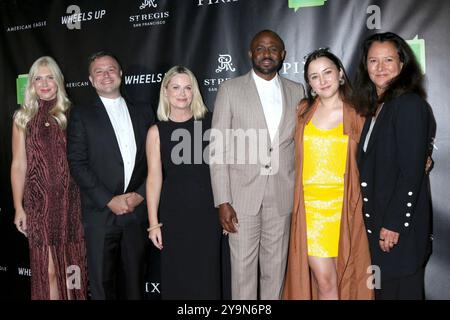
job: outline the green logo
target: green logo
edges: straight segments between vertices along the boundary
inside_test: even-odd
[[[24,96],[27,82],[28,78],[28,74],[20,74],[22,75],[18,75],[18,77],[16,80],[17,101],[17,104],[21,105],[22,104],[24,100]]]
[[[425,46],[425,40],[423,39],[419,39],[417,34],[414,39],[405,41],[408,43],[415,55],[417,60],[420,64],[424,75],[426,72],[426,67]]]
[[[296,12],[299,8],[306,7],[310,7],[323,6],[327,0],[289,0],[289,5],[288,3],[289,8],[294,9]]]

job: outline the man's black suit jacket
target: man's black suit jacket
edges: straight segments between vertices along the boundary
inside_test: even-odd
[[[101,100],[98,96],[96,100],[92,105],[83,105],[75,106],[71,111],[67,131],[67,154],[72,176],[80,187],[84,227],[112,225],[118,221],[125,223],[129,219],[137,219],[144,223],[148,220],[145,200],[135,209],[133,213],[120,216],[116,216],[106,205],[114,196],[135,191],[145,198],[145,186],[147,174],[147,165],[145,145],[147,132],[155,120],[151,106],[134,105],[127,101],[127,105],[133,126],[137,149],[134,170],[129,185],[124,193],[124,169],[123,162],[116,136],[108,115]]]

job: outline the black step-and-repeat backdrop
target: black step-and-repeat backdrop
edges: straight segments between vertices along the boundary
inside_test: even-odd
[[[286,42],[287,56],[280,73],[293,81],[303,82],[303,57],[317,47],[328,47],[341,57],[350,74],[354,74],[361,40],[370,33],[392,31],[407,39],[417,56],[426,75],[429,102],[433,106],[438,125],[434,167],[431,178],[434,212],[434,252],[427,267],[426,286],[428,299],[450,299],[450,282],[447,274],[450,269],[450,203],[449,196],[450,168],[450,116],[449,111],[450,53],[450,1],[428,0],[280,0],[89,0],[83,1],[53,0],[0,0],[0,209],[0,297],[28,299],[30,274],[26,239],[14,229],[13,212],[9,173],[11,158],[11,120],[20,100],[20,86],[33,61],[43,55],[51,55],[57,60],[65,76],[67,90],[74,103],[90,101],[95,94],[88,81],[87,58],[93,52],[105,49],[116,54],[123,64],[125,89],[134,100],[148,103],[150,109],[157,106],[159,88],[164,72],[176,64],[186,65],[197,75],[206,104],[212,109],[218,85],[225,80],[246,73],[251,66],[247,53],[251,37],[259,30],[269,28],[279,33]],[[157,255],[152,251],[153,265],[145,287],[149,298],[157,298],[159,293]]]

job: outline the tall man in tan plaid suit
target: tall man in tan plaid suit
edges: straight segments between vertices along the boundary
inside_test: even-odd
[[[294,136],[297,104],[304,96],[304,91],[301,85],[277,75],[285,56],[284,41],[272,30],[264,30],[257,33],[251,41],[249,55],[254,67],[246,75],[224,82],[220,87],[216,98],[212,123],[213,130],[211,148],[211,177],[215,204],[219,209],[220,218],[224,231],[229,233],[231,265],[232,299],[257,299],[258,277],[258,263],[260,267],[259,290],[261,299],[280,299],[285,270],[289,238],[290,218],[293,204],[294,184]]]

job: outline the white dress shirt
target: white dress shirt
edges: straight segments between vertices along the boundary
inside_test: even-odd
[[[273,141],[279,126],[281,119],[283,110],[282,99],[281,87],[279,78],[278,74],[272,79],[268,81],[260,77],[252,70],[253,79],[254,79],[263,109],[268,129],[270,135],[271,141]]]
[[[123,161],[124,169],[124,192],[126,191],[132,175],[134,168],[137,149],[133,127],[127,106],[125,100],[121,97],[115,99],[111,99],[103,97],[100,97],[105,107],[114,130]]]

